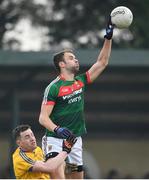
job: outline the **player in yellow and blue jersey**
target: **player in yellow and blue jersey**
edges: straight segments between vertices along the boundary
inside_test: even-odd
[[[15,139],[18,146],[18,147],[15,151],[12,156],[13,158],[13,162],[14,172],[17,179],[49,179],[50,177],[50,173],[52,173],[59,168],[65,164],[64,161],[66,158],[76,140],[76,139],[71,138],[71,137],[66,140],[63,141],[62,148],[61,152],[56,154],[56,157],[51,159],[52,154],[48,154],[47,161],[45,161],[45,158],[43,153],[41,149],[36,143],[36,139],[29,125],[19,125],[13,130],[13,134]]]

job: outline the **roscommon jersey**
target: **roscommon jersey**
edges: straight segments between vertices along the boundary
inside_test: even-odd
[[[51,114],[50,115],[50,119],[57,125],[62,126],[60,127],[65,127],[72,131],[76,136],[80,136],[86,133],[85,121],[84,112],[84,94],[85,86],[92,81],[90,81],[89,73],[87,71],[86,73],[76,76],[73,81],[66,81],[63,77],[59,76],[49,84],[46,88],[44,93],[43,104],[48,105],[54,105],[54,107]],[[56,134],[48,130],[46,130],[46,135],[49,136],[57,137]]]
[[[32,170],[33,164],[34,166],[35,161],[45,161],[43,153],[40,147],[37,146],[35,150],[32,152],[26,152],[19,148],[16,149],[12,156],[13,158],[13,162],[14,174],[15,172],[16,179],[48,179],[50,178],[49,174],[40,172],[33,172]]]

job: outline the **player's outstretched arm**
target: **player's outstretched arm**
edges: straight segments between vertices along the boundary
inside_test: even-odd
[[[89,73],[91,81],[92,82],[99,76],[108,64],[110,55],[111,53],[112,39],[114,26],[111,22],[111,17],[110,15],[108,22],[106,30],[106,33],[104,37],[105,39],[103,46],[100,52],[96,62],[89,70]]]
[[[63,151],[61,152],[55,157],[50,159],[45,162],[41,161],[36,161],[34,165],[33,166],[32,171],[35,172],[51,173],[56,171],[57,168],[64,163],[64,161],[66,158],[68,154],[66,153],[68,152]]]

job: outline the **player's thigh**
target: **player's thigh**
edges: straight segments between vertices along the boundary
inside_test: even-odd
[[[43,136],[42,141],[42,149],[45,155],[47,155],[49,153],[53,152],[57,152],[58,153],[62,151],[62,145],[63,139],[55,138],[56,137],[51,137]]]
[[[82,139],[83,138],[79,137],[78,136],[77,141],[73,148],[72,149],[72,150],[68,156],[67,160],[66,161],[66,177],[72,179],[82,179],[84,175],[83,170],[83,165],[82,150]]]
[[[62,144],[63,140],[58,138],[44,136],[42,139],[42,148],[44,153],[46,157],[51,158],[55,158],[53,157],[57,156],[58,153],[62,151]],[[64,179],[65,177],[64,171],[65,169],[65,162],[59,166],[55,171],[55,172],[50,173],[51,180],[52,179]]]
[[[72,148],[71,152],[70,152],[66,161],[68,163],[73,164],[77,164],[79,166],[83,165],[82,150],[83,152],[82,147],[82,138],[81,137],[77,137],[77,141]]]

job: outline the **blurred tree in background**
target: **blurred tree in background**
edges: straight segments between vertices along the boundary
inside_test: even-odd
[[[5,47],[8,49],[19,49],[19,47],[21,43],[17,38],[18,37],[13,36],[6,38],[7,33],[10,31],[15,31],[15,28],[17,24],[18,23],[24,19],[28,19],[32,22],[33,26],[38,26],[43,23],[40,22],[41,16],[40,11],[44,11],[46,7],[40,4],[35,4],[34,1],[30,0],[0,0],[0,49],[4,49]],[[22,29],[24,28],[23,26]],[[17,32],[20,33],[22,32]]]
[[[121,6],[121,5],[129,7],[133,11],[134,19],[133,23],[127,31],[127,29],[123,30],[115,30],[113,46],[117,48],[149,48],[148,38],[149,40],[149,32],[148,34],[149,26],[148,20],[149,14],[149,0],[107,0],[102,1],[96,0],[47,0],[43,1],[31,0],[0,0],[0,33],[0,48],[5,49],[20,49],[19,48],[20,43],[15,36],[10,38],[6,37],[6,33],[11,30],[15,29],[16,24],[23,19],[29,19],[33,27],[37,28],[45,28],[46,30],[43,34],[43,38],[46,37],[47,39],[48,49],[54,49],[60,47],[81,48],[95,48],[101,45],[104,32],[108,16],[114,7]],[[45,42],[44,42],[41,50],[45,50]]]

